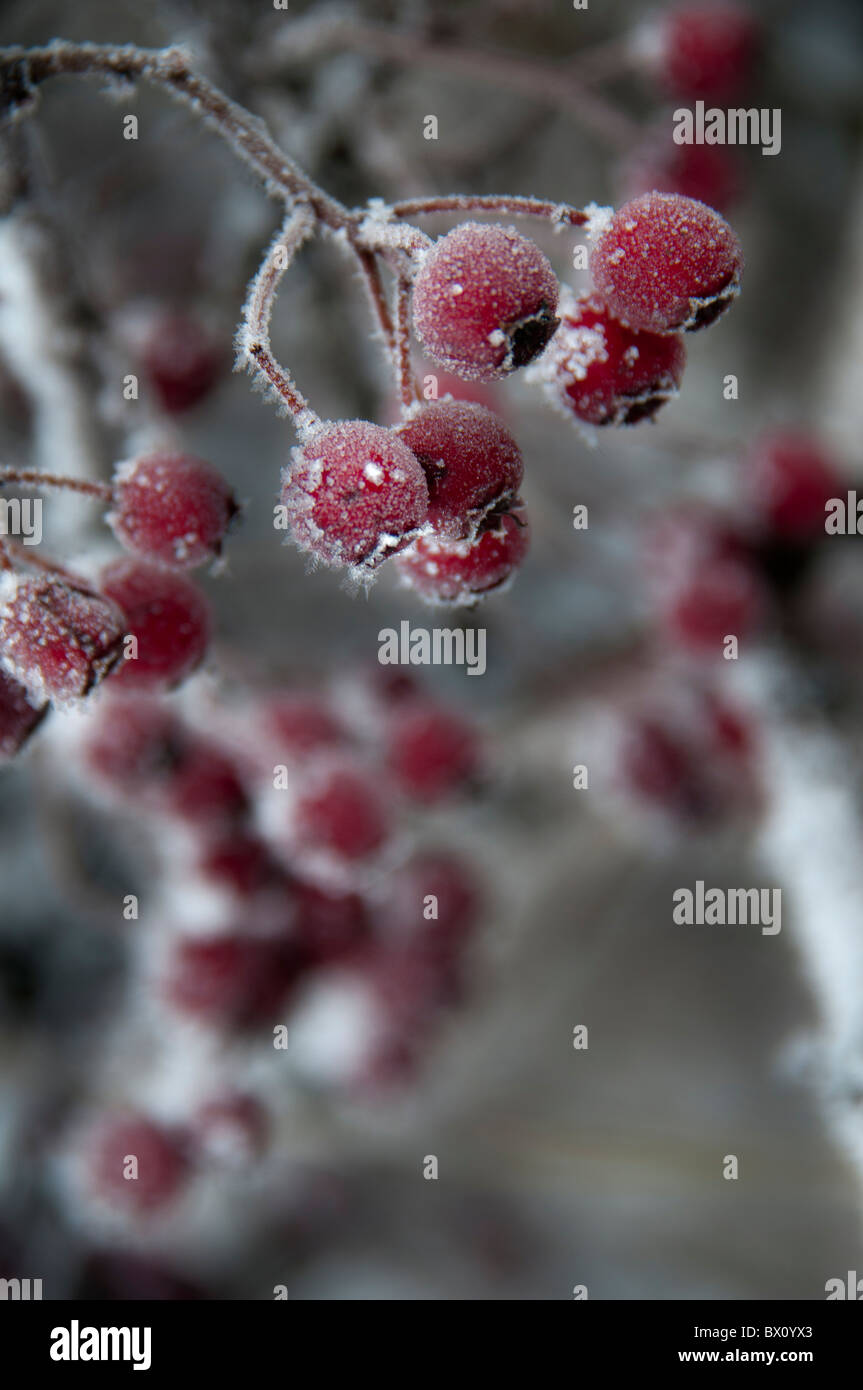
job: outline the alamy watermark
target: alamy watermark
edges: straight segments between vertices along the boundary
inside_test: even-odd
[[[762,155],[779,155],[781,148],[781,108],[738,108],[725,110],[717,107],[707,108],[704,101],[698,100],[694,109],[679,108],[673,112],[673,141],[679,145],[705,144],[710,145],[760,145]]]
[[[697,880],[694,889],[680,888],[673,891],[673,921],[679,925],[760,925],[762,935],[775,935],[781,931],[781,888],[734,888],[728,889],[706,888],[703,880]]]
[[[468,675],[482,675],[486,669],[486,630],[482,628],[453,629],[439,628],[412,628],[408,620],[402,620],[398,628],[385,628],[378,632],[378,660],[380,664],[411,665],[449,665],[466,666]]]
[[[0,498],[0,535],[20,538],[24,545],[39,545],[42,540],[42,498]]]

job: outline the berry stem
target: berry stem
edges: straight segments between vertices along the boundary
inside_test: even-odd
[[[506,213],[516,216],[543,218],[562,225],[580,226],[588,222],[588,215],[585,211],[562,204],[532,198],[501,195],[462,195],[458,194],[406,200],[392,205],[391,212],[394,217],[400,219],[453,211],[470,212]]]
[[[19,486],[40,489],[45,488],[72,491],[110,504],[113,500],[113,490],[109,485],[56,475],[44,473],[38,470],[21,470],[4,466],[0,471],[0,488],[9,483]]]
[[[4,543],[6,564],[2,567],[13,571],[16,567],[11,561],[13,559],[27,566],[58,578],[80,590],[92,593],[96,592],[91,582],[31,548],[7,538]]]
[[[298,430],[306,430],[318,423],[318,418],[286,370],[278,362],[271,350],[269,329],[272,310],[279,283],[297,251],[314,230],[314,217],[309,205],[301,204],[292,209],[267,251],[250,288],[237,337],[238,363],[257,373],[273,387],[279,398],[293,417]]]
[[[405,275],[400,275],[396,283],[396,340],[394,357],[397,385],[402,405],[407,409],[421,398],[418,386],[412,370],[411,361],[410,310],[411,279]]]
[[[384,339],[389,354],[395,353],[395,330],[383,287],[378,262],[375,253],[359,244],[356,240],[349,238],[349,243],[356,256],[358,265],[361,272],[371,307]]]

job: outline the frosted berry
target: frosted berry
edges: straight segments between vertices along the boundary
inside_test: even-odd
[[[422,405],[396,432],[421,463],[429,489],[428,520],[437,535],[462,540],[473,534],[491,510],[507,506],[515,499],[523,476],[523,461],[517,442],[496,415],[478,404],[447,399]]]
[[[179,732],[177,722],[171,712],[158,701],[146,696],[111,694],[110,698],[99,701],[84,732],[82,754],[85,766],[98,782],[128,797],[140,796],[141,792],[167,776],[176,761]]]
[[[385,938],[421,940],[430,951],[444,955],[461,950],[469,938],[478,918],[480,899],[478,885],[468,867],[460,858],[448,851],[426,851],[414,857],[388,879],[379,915],[381,929]]]
[[[242,1167],[260,1158],[266,1147],[270,1132],[269,1118],[263,1106],[254,1096],[241,1092],[229,1091],[209,1099],[196,1111],[191,1123],[192,1139],[201,1158],[232,1167]]]
[[[158,316],[150,326],[141,349],[141,362],[144,374],[152,385],[162,409],[169,414],[180,414],[190,409],[205,399],[217,382],[225,363],[225,353],[213,341],[200,323],[186,315],[174,313]]]
[[[771,539],[787,542],[807,541],[824,533],[826,503],[833,497],[844,495],[845,488],[836,464],[823,445],[803,432],[787,430],[768,435],[757,441],[744,461],[748,486],[759,524]]]
[[[172,1133],[144,1116],[133,1114],[107,1119],[90,1138],[86,1160],[86,1172],[89,1185],[96,1196],[110,1203],[141,1214],[169,1205],[179,1194],[186,1180],[188,1169],[183,1150]]]
[[[458,715],[423,703],[409,706],[392,724],[388,744],[388,764],[398,786],[406,795],[419,802],[430,803],[438,801],[466,786],[477,773],[479,765],[479,746],[475,729]]]
[[[744,183],[742,166],[734,150],[719,145],[678,145],[667,132],[652,136],[626,159],[620,176],[626,200],[654,191],[677,194],[699,201],[723,213],[739,199]]]
[[[244,899],[250,899],[257,893],[278,883],[281,876],[263,841],[251,834],[233,829],[222,830],[218,826],[215,833],[207,837],[196,860],[199,871],[207,881]]]
[[[744,86],[750,74],[758,48],[759,26],[752,14],[738,5],[718,0],[714,3],[683,4],[671,8],[655,21],[655,31],[651,38],[651,64],[663,86],[674,96],[711,101],[731,97]]]
[[[291,466],[281,494],[296,544],[327,565],[373,569],[385,558],[408,545],[428,517],[428,488],[421,466],[406,445],[391,431],[368,422],[354,421],[324,425],[306,444],[293,450]]]
[[[743,265],[742,251],[735,233],[719,214],[702,203],[678,195],[653,192],[629,201],[617,211],[597,237],[590,254],[590,268],[595,284],[613,314],[634,329],[661,334],[696,330],[714,321],[738,295]]]
[[[509,581],[524,558],[528,545],[528,532],[524,511],[506,512],[494,518],[472,540],[450,541],[433,536],[422,536],[397,563],[402,579],[427,602],[470,606],[487,594],[502,587]]]
[[[557,327],[556,311],[558,286],[552,267],[540,250],[513,228],[465,222],[433,244],[417,272],[413,288],[412,309],[415,332],[432,358],[457,376],[487,381],[502,377],[536,359]]]
[[[349,956],[369,938],[370,924],[364,903],[357,894],[328,892],[310,883],[299,881],[293,885],[292,894],[295,910],[294,930],[298,944],[316,965],[333,963]]]
[[[717,652],[728,634],[741,639],[755,630],[765,611],[764,585],[742,540],[711,518],[694,514],[679,514],[666,519],[649,539],[646,576],[648,591],[661,624],[676,643],[694,651]]]
[[[166,811],[192,824],[201,825],[235,821],[249,808],[245,789],[231,760],[210,740],[187,735],[177,748],[173,765],[162,789],[163,804]]]
[[[227,483],[209,463],[189,455],[174,453],[156,453],[119,465],[114,478],[114,508],[108,519],[117,537],[127,549],[169,565],[192,568],[218,557],[223,539],[239,508]]]
[[[299,850],[317,850],[350,862],[362,861],[378,852],[386,841],[389,831],[389,816],[383,797],[369,773],[349,766],[329,765],[309,774],[300,791],[293,808],[292,837]]]
[[[663,404],[678,393],[687,355],[682,336],[633,331],[612,316],[600,295],[590,294],[578,298],[568,295],[562,308],[562,323],[545,357],[536,371],[551,398],[579,420],[595,426],[632,425],[654,416]]]
[[[127,689],[150,690],[174,686],[188,677],[199,665],[207,649],[211,627],[210,609],[204,594],[182,574],[155,563],[129,557],[113,561],[101,573],[102,590],[123,612],[126,632],[137,639],[137,656],[125,660],[113,673],[113,682]]]
[[[270,697],[262,703],[255,716],[267,737],[267,749],[274,754],[270,761],[281,761],[283,753],[288,759],[300,759],[343,742],[345,735],[341,726],[320,696],[298,692],[293,692]]]
[[[0,589],[0,666],[25,688],[32,701],[62,704],[81,698],[110,673],[121,656],[125,617],[109,595],[96,595],[52,577],[25,579],[9,575]]]
[[[298,979],[302,966],[299,954],[280,943],[237,935],[221,935],[217,937],[188,939],[177,942],[169,960],[163,985],[164,997],[177,1011],[214,1026],[245,1027],[268,1021],[277,1014],[280,1006]]]
[[[24,745],[47,712],[47,706],[37,707],[30,700],[24,687],[0,669],[0,766],[14,757]]]

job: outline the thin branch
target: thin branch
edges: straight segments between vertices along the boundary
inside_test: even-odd
[[[394,358],[397,386],[402,404],[407,409],[421,398],[419,390],[412,370],[409,308],[410,304],[411,282],[407,276],[398,276],[396,287],[396,342]]]
[[[19,486],[40,489],[44,488],[65,490],[77,493],[109,503],[114,499],[113,489],[109,485],[51,474],[32,469],[22,470],[9,467],[0,467],[0,488],[9,483]]]
[[[314,230],[315,223],[312,211],[307,205],[300,205],[292,210],[271,244],[251,285],[236,338],[238,366],[243,365],[258,373],[276,392],[280,400],[293,417],[298,430],[304,431],[318,424],[318,418],[287,372],[273,355],[270,342],[270,322],[278,285],[297,251]]]
[[[201,115],[264,180],[271,194],[291,201],[299,197],[306,201],[322,223],[336,230],[349,221],[348,209],[325,193],[278,148],[263,123],[189,68],[189,57],[182,49],[148,50],[132,45],[120,46],[71,43],[60,39],[43,48],[8,47],[0,49],[0,89],[29,91],[50,78],[65,75],[99,76],[128,81],[143,80],[162,88]]]
[[[394,355],[396,342],[394,325],[386,299],[376,256],[373,252],[361,246],[355,238],[349,238],[349,244],[357,259],[357,263],[363,279],[371,309],[376,319],[389,353]]]
[[[589,216],[586,211],[562,204],[526,197],[516,197],[505,195],[447,195],[405,200],[392,205],[391,212],[394,217],[401,219],[453,211],[470,212],[506,213],[515,216],[543,218],[559,225],[581,226],[588,222]]]

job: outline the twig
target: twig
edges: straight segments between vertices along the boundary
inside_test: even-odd
[[[314,230],[314,216],[305,204],[291,211],[271,244],[251,285],[236,339],[238,366],[245,366],[259,373],[263,379],[273,387],[281,402],[293,416],[297,429],[302,432],[313,427],[320,421],[288,373],[278,362],[271,350],[269,328],[276,292],[281,279],[299,248]]]
[[[499,195],[462,195],[458,194],[406,200],[394,204],[391,209],[392,215],[400,219],[453,211],[468,212],[506,213],[515,216],[544,218],[559,225],[581,226],[588,222],[589,216],[585,210],[534,198]]]
[[[22,470],[9,467],[0,467],[0,488],[9,482],[18,486],[38,489],[45,488],[67,490],[109,503],[113,501],[113,489],[108,485],[79,479],[44,473],[38,470]]]
[[[403,407],[408,408],[421,398],[412,369],[411,358],[410,321],[409,313],[411,282],[407,276],[399,276],[396,285],[396,348],[394,356],[397,386]]]

